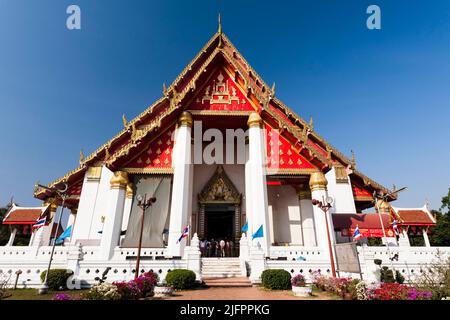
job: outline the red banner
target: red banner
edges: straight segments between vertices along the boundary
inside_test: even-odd
[[[384,237],[384,235],[382,229],[367,229],[359,228],[360,234],[361,232],[362,237],[370,238],[372,237],[376,238],[380,238]],[[354,230],[353,228],[349,229],[343,229],[342,232],[342,236],[351,237],[353,236]],[[386,229],[386,236],[389,237],[394,237],[395,235],[394,231],[391,229]]]

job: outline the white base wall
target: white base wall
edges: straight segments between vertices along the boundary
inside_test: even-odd
[[[56,248],[52,268],[72,268],[76,266],[76,284],[81,288],[86,288],[96,283],[95,278],[100,277],[107,267],[112,267],[107,276],[107,282],[120,281],[127,281],[134,278],[135,260],[127,260],[126,256],[136,256],[137,248],[115,248],[112,258],[106,261],[101,259],[99,247],[84,247],[68,246]],[[303,274],[309,282],[311,273],[318,270],[325,275],[330,275],[330,266],[327,252],[317,247],[279,247],[271,246],[270,255],[273,259],[285,257],[285,260],[275,260],[265,259],[263,253],[249,248],[243,264],[251,267],[250,279],[255,283],[259,283],[262,271],[266,269],[284,269],[293,275]],[[14,286],[16,271],[21,270],[18,282],[18,288],[36,288],[41,285],[40,273],[46,270],[50,256],[51,247],[5,247],[0,247],[0,273],[10,276],[9,285]],[[390,247],[391,255],[398,254],[399,260],[393,262],[394,268],[402,273],[407,282],[414,282],[428,264],[434,260],[438,251],[445,257],[450,257],[450,247]],[[157,260],[156,257],[164,257],[165,249],[147,249],[142,249],[142,256],[148,258],[141,260],[141,269],[158,273],[161,282],[169,270],[184,268],[192,269],[197,275],[197,279],[201,280],[201,259],[199,254],[190,254],[179,260],[168,259]],[[381,259],[386,266],[391,266],[386,247],[358,247],[363,279],[369,282],[376,281],[379,274],[378,267],[374,263],[374,259]],[[341,273],[341,277],[361,278],[359,274],[347,274]],[[195,253],[199,248],[187,247],[187,252]],[[80,251],[80,259],[74,259],[73,251]]]

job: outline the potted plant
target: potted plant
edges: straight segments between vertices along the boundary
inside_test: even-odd
[[[159,298],[163,298],[168,297],[173,295],[174,289],[172,286],[167,285],[167,284],[164,280],[162,283],[155,286],[154,289],[154,297]]]
[[[307,297],[311,295],[312,293],[312,288],[309,286],[307,286],[305,279],[303,275],[297,275],[291,279],[292,290],[295,296],[303,297]]]

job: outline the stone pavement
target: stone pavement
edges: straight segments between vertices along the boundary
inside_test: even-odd
[[[212,287],[210,288],[203,288],[187,291],[180,291],[173,293],[175,295],[165,300],[334,300],[339,298],[328,294],[316,291],[312,297],[306,298],[295,297],[291,291],[270,291],[259,287],[229,288]]]

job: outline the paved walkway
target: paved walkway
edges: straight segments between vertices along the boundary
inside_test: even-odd
[[[203,288],[187,291],[179,291],[174,293],[174,295],[166,300],[334,300],[338,298],[325,293],[314,293],[314,296],[306,298],[295,297],[291,291],[270,291],[259,287],[241,288],[217,288],[214,287],[210,288]]]

